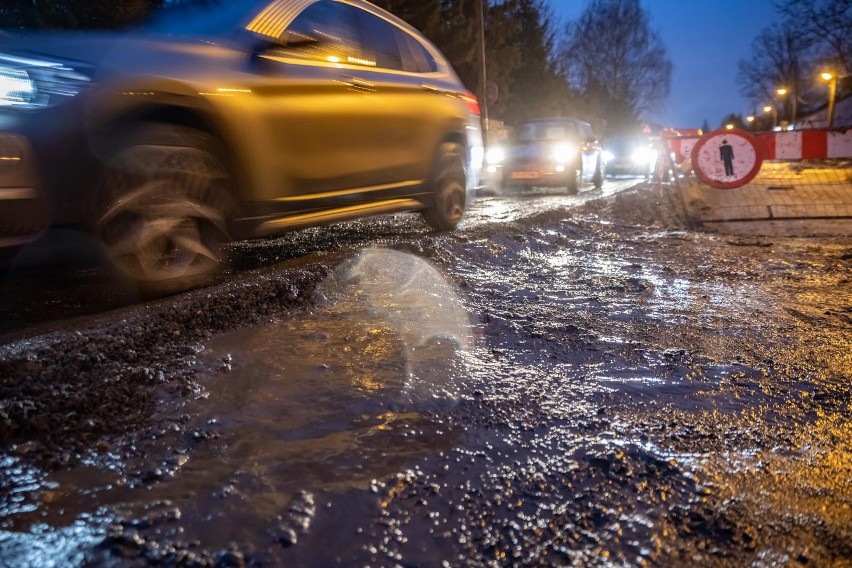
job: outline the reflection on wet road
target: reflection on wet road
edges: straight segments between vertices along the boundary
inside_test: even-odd
[[[206,395],[183,409],[200,420],[187,426],[199,440],[215,432],[215,440],[192,452],[192,458],[173,481],[158,487],[158,498],[174,501],[185,519],[192,519],[181,535],[211,547],[231,539],[264,545],[258,535],[269,534],[292,543],[308,534],[317,506],[312,492],[344,493],[367,487],[376,479],[385,479],[414,462],[449,448],[458,437],[453,427],[445,427],[422,414],[452,407],[465,380],[464,353],[474,345],[467,314],[447,281],[424,260],[396,251],[368,249],[342,265],[319,289],[324,299],[312,313],[216,337],[201,355],[210,370],[199,378]]]

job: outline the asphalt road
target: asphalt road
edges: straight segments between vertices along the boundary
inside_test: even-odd
[[[481,198],[462,229],[446,236],[431,234],[411,215],[334,226],[236,246],[237,266],[221,284],[160,302],[18,328],[0,350],[0,514],[0,559],[7,565],[178,566],[500,566],[504,565],[677,566],[846,566],[852,556],[852,434],[849,422],[852,332],[852,240],[735,238],[691,231],[668,192],[646,185],[608,195],[587,191],[577,198],[541,193]]]

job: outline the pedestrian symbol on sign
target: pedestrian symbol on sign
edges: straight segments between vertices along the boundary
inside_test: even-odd
[[[728,143],[727,139],[724,139],[720,148],[720,158],[723,162],[725,167],[725,176],[735,176],[733,165],[734,156],[733,147]]]

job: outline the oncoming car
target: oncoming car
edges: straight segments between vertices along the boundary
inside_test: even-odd
[[[651,137],[638,135],[636,136],[622,136],[614,137],[605,142],[604,149],[605,175],[610,176],[621,175],[642,176],[649,179],[654,173],[658,156],[657,145]]]
[[[600,146],[589,124],[573,118],[547,118],[530,121],[521,125],[513,142],[506,151],[503,168],[503,187],[563,187],[570,193],[577,193],[581,181],[591,181],[597,189],[603,184],[603,166]]]
[[[231,240],[276,235],[288,230],[383,213],[419,210],[434,230],[452,230],[461,221],[472,188],[477,184],[483,155],[478,104],[437,48],[403,21],[363,0],[226,0],[163,11],[142,27],[116,32],[36,32],[0,35],[0,248],[20,247],[50,226],[82,228],[94,235],[114,265],[146,295],[168,294],[204,283],[227,260],[223,246]]]

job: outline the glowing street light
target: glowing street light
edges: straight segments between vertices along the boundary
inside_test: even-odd
[[[782,87],[783,88],[780,88],[776,89],[776,94],[779,96],[784,96],[788,93],[787,89]]]
[[[827,81],[829,85],[829,89],[828,118],[828,128],[832,128],[833,124],[836,92],[837,78],[835,74],[830,72],[822,72],[820,76],[823,80]]]
[[[725,127],[727,130],[731,130],[734,129],[734,124],[730,123],[729,123],[725,125]]]
[[[770,113],[771,111],[773,118],[773,130],[776,128],[777,124],[777,111],[774,106],[770,105],[767,105],[763,107],[763,112],[766,113]]]

